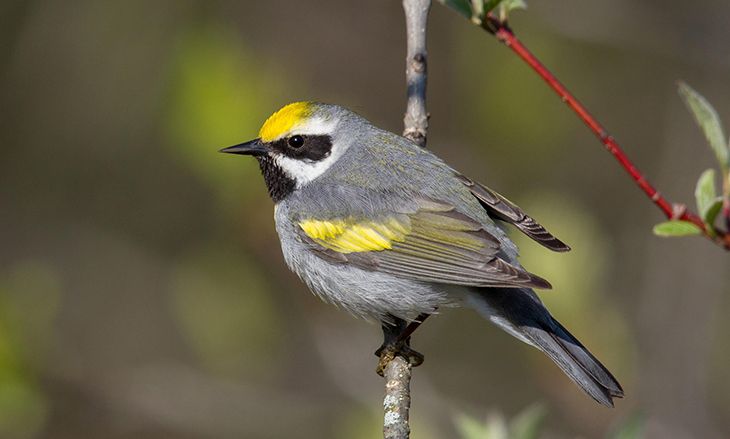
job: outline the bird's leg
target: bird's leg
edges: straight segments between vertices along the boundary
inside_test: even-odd
[[[393,322],[383,323],[382,327],[384,338],[383,344],[374,354],[380,358],[376,372],[382,377],[387,364],[397,356],[400,356],[408,361],[412,367],[416,367],[423,363],[424,356],[410,347],[410,336],[430,314],[421,314],[413,321],[409,323],[402,319],[393,317]]]

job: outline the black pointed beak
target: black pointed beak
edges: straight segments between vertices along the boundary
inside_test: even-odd
[[[264,155],[268,152],[264,143],[259,139],[255,139],[250,141],[221,149],[219,152],[226,153],[244,155],[260,156]]]

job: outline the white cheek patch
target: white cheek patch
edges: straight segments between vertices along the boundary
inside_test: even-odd
[[[348,145],[343,145],[342,139],[338,142],[333,138],[332,149],[327,157],[321,160],[317,161],[294,159],[281,154],[272,154],[272,157],[276,163],[288,176],[296,181],[297,188],[300,188],[317,178],[325,172],[343,155],[346,150]],[[320,118],[309,119],[306,124],[301,125],[291,130],[289,134],[314,135],[320,135],[334,132],[337,122]]]
[[[325,172],[340,158],[347,148],[343,145],[334,142],[329,156],[319,161],[315,161],[294,159],[280,154],[273,155],[273,158],[277,165],[290,177],[295,180],[298,189],[314,180]]]

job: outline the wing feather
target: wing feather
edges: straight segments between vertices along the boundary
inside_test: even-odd
[[[457,211],[453,206],[430,200],[417,200],[418,208],[415,212],[389,214],[375,220],[360,220],[353,218],[321,219],[309,219],[299,222],[302,240],[310,245],[315,254],[333,263],[346,264],[368,270],[376,270],[404,278],[422,281],[480,287],[523,287],[550,288],[550,284],[545,280],[501,259],[501,242],[486,230],[480,223]]]
[[[541,225],[512,202],[496,192],[482,185],[471,180],[463,175],[456,174],[460,181],[469,188],[472,193],[482,204],[491,216],[501,220],[512,224],[525,234],[542,245],[556,252],[565,252],[570,250],[570,247],[554,236],[550,233]]]

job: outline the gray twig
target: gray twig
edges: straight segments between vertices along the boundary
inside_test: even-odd
[[[426,39],[427,19],[432,0],[402,0],[406,19],[407,43],[406,76],[407,86],[407,106],[404,118],[404,136],[425,147],[427,138],[428,118],[426,107],[427,63]],[[409,418],[411,366],[409,361],[397,355],[385,368],[384,375],[386,383],[384,401],[384,424],[383,431],[385,439],[408,439],[410,434]]]
[[[431,0],[403,0],[403,7],[405,12],[407,37],[406,77],[407,85],[407,106],[404,118],[404,136],[412,140],[422,146],[426,145],[428,122],[428,114],[426,108],[427,64],[426,35],[428,14],[431,4]]]
[[[383,431],[385,439],[408,439],[410,432],[409,420],[411,365],[407,360],[397,355],[393,360],[388,363],[384,371],[384,377],[386,381],[386,390],[383,403],[384,409],[384,422]]]

